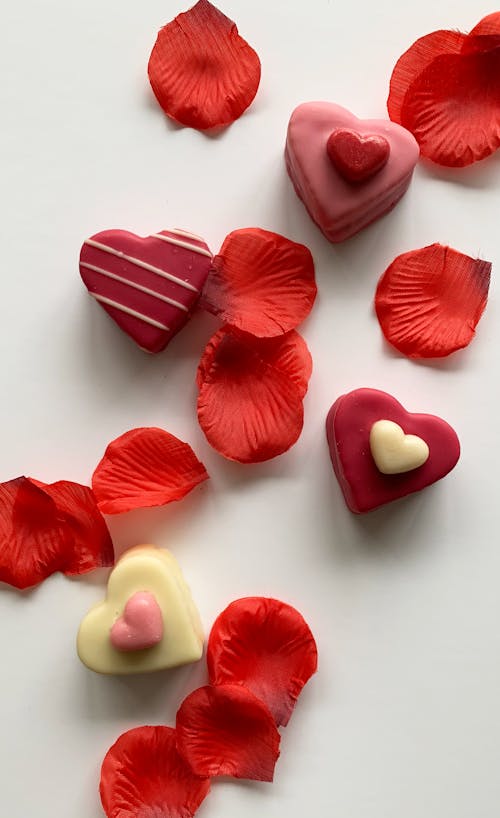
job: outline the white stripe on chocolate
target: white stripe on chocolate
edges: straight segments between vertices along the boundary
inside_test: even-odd
[[[169,331],[169,327],[149,317],[113,300],[101,295],[89,291],[90,295],[98,301],[119,310],[148,324],[164,331]]]
[[[130,256],[118,250],[88,238],[84,243],[89,246],[110,254],[127,262],[161,276],[184,288],[197,293],[198,289],[184,280],[172,275],[164,270],[156,267],[139,259]]]
[[[170,236],[166,236],[160,233],[158,234],[154,234],[153,237],[164,241],[171,244],[188,249],[205,256],[211,259],[213,255],[206,249],[182,240],[176,239]]]
[[[99,267],[85,262],[80,262],[80,266],[112,279],[160,300],[173,306],[185,312],[189,311],[187,307],[179,302],[121,276]]]
[[[165,232],[170,232],[185,238],[191,239],[205,244],[205,240],[201,237],[195,234],[189,232],[182,229],[176,228],[170,228]]]

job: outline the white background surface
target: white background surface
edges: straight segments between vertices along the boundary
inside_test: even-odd
[[[409,193],[394,212],[343,246],[331,246],[310,221],[287,180],[282,155],[288,116],[296,104],[313,99],[336,100],[360,116],[384,116],[390,72],[398,56],[420,35],[439,28],[469,29],[494,7],[468,0],[348,2],[320,0],[219,0],[261,57],[264,73],[258,97],[248,113],[216,139],[169,125],[149,90],[145,66],[158,29],[184,7],[170,0],[23,1],[3,4],[1,33],[2,305],[0,329],[2,372],[0,480],[26,473],[47,481],[62,478],[87,482],[108,441],[135,425],[160,425],[191,443],[213,478],[181,503],[109,521],[118,550],[144,540],[171,547],[184,569],[207,627],[231,599],[250,594],[274,595],[295,604],[309,621],[319,644],[320,672],[306,689],[284,737],[274,785],[216,782],[199,818],[338,816],[344,818],[497,818],[500,795],[500,638],[498,457],[500,247],[498,225],[499,156],[461,172],[420,165]],[[194,375],[197,359],[217,322],[200,315],[159,357],[148,357],[133,345],[86,294],[79,278],[77,260],[82,239],[101,229],[120,226],[144,235],[175,224],[204,235],[215,252],[230,229],[254,225],[276,230],[308,245],[314,254],[320,293],[316,308],[303,329],[315,361],[301,440],[287,455],[259,467],[228,464],[208,447],[196,423]],[[100,763],[108,747],[129,727],[172,720],[181,698],[203,680],[203,665],[141,679],[100,678],[78,662],[73,644],[81,616],[103,595],[105,572],[75,582],[57,575],[26,596],[3,587],[0,594],[0,758],[1,814],[13,818],[98,818],[101,814],[97,791]],[[326,412],[337,395],[362,385],[386,389],[411,409],[439,413],[457,429],[464,449],[460,464],[446,480],[422,494],[361,519],[346,510],[331,469],[323,431]],[[447,361],[419,366],[384,347],[371,304],[377,278],[397,254],[437,240],[494,263],[490,303],[472,347]]]

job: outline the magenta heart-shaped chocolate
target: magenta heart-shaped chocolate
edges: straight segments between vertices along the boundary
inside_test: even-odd
[[[162,612],[156,599],[150,592],[137,592],[127,601],[123,614],[116,620],[111,629],[110,640],[113,647],[117,650],[127,652],[143,650],[153,647],[162,641],[164,628]]]
[[[332,131],[327,142],[327,152],[334,165],[344,178],[352,182],[360,183],[370,178],[382,168],[389,159],[390,151],[390,145],[387,139],[380,134],[369,134],[363,135],[354,129],[342,128],[337,128]]]
[[[185,231],[175,229],[161,232],[148,237],[140,237],[127,231],[110,230],[99,233],[86,240],[82,246],[80,258],[80,274],[89,292],[124,332],[129,335],[145,352],[160,352],[188,320],[192,310],[199,298],[210,269],[212,256],[205,240]]]
[[[345,109],[333,103],[312,102],[300,105],[292,114],[288,128],[285,155],[288,172],[297,194],[301,198],[311,217],[330,241],[339,242],[350,237],[391,210],[406,192],[419,156],[419,146],[411,133],[399,125],[388,120],[361,120]]]
[[[454,468],[460,456],[460,444],[455,431],[441,418],[426,414],[414,414],[407,412],[397,400],[385,392],[365,388],[355,390],[339,398],[333,405],[328,415],[326,425],[328,443],[333,467],[348,506],[354,513],[363,513],[422,489],[442,478]],[[382,421],[389,421],[391,426],[399,426],[402,440],[406,436],[413,436],[428,447],[427,457],[416,460],[417,468],[407,467],[400,473],[384,473],[374,457],[372,429]],[[393,460],[395,452],[388,451],[386,460]]]

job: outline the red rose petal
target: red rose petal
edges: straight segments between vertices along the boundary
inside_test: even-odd
[[[196,776],[176,751],[176,731],[170,727],[154,726],[134,728],[123,734],[109,750],[102,764],[100,787],[101,799],[104,811],[109,818],[192,818],[209,791],[210,785],[209,779]]]
[[[259,597],[251,597],[237,600],[229,605],[217,618],[210,633],[207,650],[207,663],[211,684],[240,684],[249,689],[268,706],[278,726],[287,724],[300,693],[309,679],[317,671],[317,650],[315,641],[309,627],[299,612],[292,607],[278,600]]]
[[[271,714],[264,704],[248,690],[240,686],[224,685],[216,687],[208,686],[197,689],[184,700],[177,714],[176,725],[178,750],[196,774],[211,777],[226,775],[234,777],[264,781],[272,781],[276,762],[279,756],[280,737]]]
[[[226,458],[245,463],[265,461],[285,452],[297,441],[303,426],[303,410],[302,401],[311,367],[311,361],[304,341],[295,333],[276,339],[257,339],[250,335],[236,335],[227,325],[212,337],[203,355],[198,372],[198,419],[210,445]]]
[[[491,263],[469,257],[451,248],[436,244],[398,256],[381,277],[376,291],[375,304],[378,319],[386,339],[406,356],[414,358],[442,357],[468,345],[474,336],[476,326],[486,306],[491,272]]]
[[[209,478],[203,465],[196,457],[190,446],[162,429],[151,427],[130,430],[114,440],[108,446],[92,477],[92,485],[101,513],[116,514],[138,508],[160,506],[182,498],[201,482]]]
[[[312,372],[312,358],[306,343],[298,332],[292,331],[278,338],[260,339],[245,334],[233,333],[230,327],[222,327],[211,339],[205,349],[197,371],[197,384],[199,388],[203,385],[217,356],[218,347],[228,335],[246,341],[254,349],[260,352],[262,358],[270,365],[287,375],[298,387],[302,398],[307,393],[308,385]]]
[[[463,54],[472,54],[480,52],[487,52],[499,47],[500,45],[500,34],[476,35],[472,35],[467,36],[463,45],[461,52]]]
[[[491,50],[455,55],[450,54],[437,57],[411,85],[403,104],[401,114],[401,123],[412,132],[419,143],[422,155],[441,165],[456,167],[462,167],[484,158],[496,150],[500,144],[500,107],[498,103],[500,96],[500,47]]]
[[[401,112],[405,97],[411,84],[435,58],[443,54],[459,54],[466,39],[466,35],[456,31],[438,30],[420,38],[399,58],[393,71],[390,82],[390,89],[387,104],[390,119],[402,125]]]
[[[235,24],[207,0],[200,0],[192,9],[179,15],[160,30],[149,60],[148,72],[151,85],[159,103],[167,115],[184,125],[203,130],[228,125],[241,116],[254,99],[260,82],[261,68],[258,55],[239,34]]]
[[[248,228],[234,231],[227,236],[219,253],[214,259],[201,299],[201,306],[241,330],[260,337],[277,336],[297,327],[307,316],[311,310],[317,293],[313,260],[309,249],[278,234],[257,228]]]
[[[494,12],[483,18],[471,31],[469,37],[476,36],[481,36],[500,35],[500,12]]]
[[[113,548],[106,525],[96,506],[91,490],[86,487],[64,481],[47,486],[37,481],[24,477],[0,484],[0,580],[20,589],[24,589],[38,584],[57,571],[70,575],[85,573],[98,567],[113,565]]]
[[[64,529],[58,518],[57,508],[51,497],[24,477],[19,478],[0,484],[0,580],[20,589],[24,589],[36,585],[55,572],[64,569],[71,554],[71,537]]]
[[[53,499],[56,505],[59,519],[63,524],[65,529],[71,532],[73,543],[73,548],[64,569],[65,575],[78,575],[102,567],[112,566],[114,562],[114,549],[106,523],[98,508],[93,491],[89,487],[69,481],[60,481],[47,485],[31,479],[38,486],[42,488],[43,492]]]

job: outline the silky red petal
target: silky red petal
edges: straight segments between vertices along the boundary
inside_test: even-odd
[[[389,95],[387,105],[390,119],[402,125],[401,112],[405,97],[411,84],[435,58],[443,54],[458,54],[467,38],[465,34],[455,31],[439,30],[419,38],[398,60],[391,76]]]
[[[73,544],[72,550],[64,569],[64,573],[68,575],[78,575],[102,567],[112,566],[114,562],[114,553],[112,541],[105,521],[97,506],[96,500],[93,492],[89,487],[68,481],[59,481],[49,485],[41,483],[30,478],[31,482],[40,487],[55,502],[60,522],[64,525],[64,530],[71,533]]]
[[[463,45],[461,52],[463,54],[468,54],[480,52],[490,51],[500,46],[500,33],[495,34],[480,34],[474,35],[472,34],[467,37]]]
[[[235,335],[229,327],[223,327],[209,342],[201,361],[198,373],[198,419],[210,445],[226,458],[245,463],[265,461],[285,452],[294,444],[300,435],[303,424],[303,410],[302,401],[311,366],[310,357],[304,342],[296,333],[277,339],[257,339],[250,335]]]
[[[261,337],[277,336],[295,328],[306,318],[313,306],[317,291],[315,280],[314,263],[309,249],[278,234],[256,228],[235,230],[227,236],[219,253],[214,259],[201,299],[201,306],[242,331]]]
[[[226,775],[231,777],[268,781],[273,781],[274,768],[279,755],[280,737],[271,714],[265,705],[245,687],[231,685],[207,686],[197,689],[185,699],[179,709],[176,720],[177,744],[179,752],[197,775],[213,777]]]
[[[491,263],[469,257],[451,248],[436,244],[398,256],[387,269],[379,281],[375,298],[377,316],[386,339],[402,353],[410,358],[423,358],[442,357],[468,345],[474,336],[475,328],[481,317],[486,305],[490,280]]]
[[[229,605],[217,618],[210,633],[207,650],[207,662],[210,680],[213,685],[236,684],[245,686],[267,705],[278,725],[287,725],[300,693],[309,679],[317,671],[317,650],[315,641],[309,627],[299,612],[292,607],[278,600],[259,597],[251,597],[237,600]]]
[[[199,388],[203,385],[217,356],[217,350],[228,334],[250,344],[251,348],[259,352],[262,358],[270,365],[289,377],[298,386],[302,398],[307,393],[308,385],[312,372],[312,358],[305,341],[298,332],[292,331],[278,338],[260,339],[245,334],[233,333],[230,327],[224,327],[212,337],[205,349],[197,371],[197,384]]]
[[[500,35],[500,12],[494,12],[485,17],[472,29],[469,36],[474,36],[476,35],[481,36]]]
[[[72,557],[72,539],[71,534],[60,521],[56,505],[51,497],[25,477],[19,478],[0,484],[0,580],[19,589],[24,589],[38,584],[55,572],[65,570]]]
[[[163,505],[182,498],[202,481],[209,478],[203,465],[196,457],[190,446],[162,429],[151,427],[130,430],[114,440],[108,446],[92,477],[92,486],[100,511],[107,514],[116,514],[139,508]]]
[[[259,349],[261,355],[271,367],[276,369],[289,377],[298,388],[302,399],[306,395],[313,367],[312,358],[306,343],[302,336],[297,332],[293,330],[285,335],[275,339],[254,339],[254,348]]]
[[[403,104],[401,114],[401,123],[412,132],[419,143],[422,155],[441,165],[456,167],[462,167],[484,158],[496,150],[500,144],[500,107],[498,103],[500,96],[500,47],[496,49],[456,55],[449,54],[437,57],[419,76],[411,85]]]
[[[103,762],[101,771],[100,792],[103,808],[108,818],[191,818],[209,792],[210,784],[209,779],[196,776],[177,752],[175,729],[159,726],[153,727],[147,726],[133,729],[123,734],[109,750]]]
[[[207,0],[200,0],[193,8],[177,17],[160,30],[149,60],[148,72],[151,85],[159,103],[167,115],[184,125],[202,130],[228,125],[241,116],[254,99],[260,82],[261,68],[258,55],[239,34],[235,24]]]

